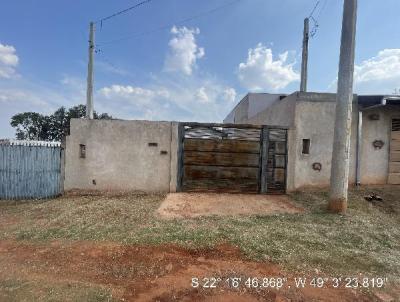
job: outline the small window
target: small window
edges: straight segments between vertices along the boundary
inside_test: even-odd
[[[303,139],[302,152],[302,154],[310,154],[310,139]]]
[[[86,158],[86,146],[82,144],[79,145],[80,149],[79,151],[80,157],[81,158]]]

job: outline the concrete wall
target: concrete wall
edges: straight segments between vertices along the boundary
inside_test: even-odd
[[[288,144],[288,158],[287,187],[288,191],[311,186],[324,187],[329,185],[330,179],[332,151],[336,102],[336,95],[325,93],[303,93],[297,92],[281,100],[276,101],[272,104],[252,117],[240,122],[245,123],[263,125],[273,125],[289,127]],[[363,124],[360,167],[361,171],[361,184],[387,184],[391,123],[391,118],[400,116],[400,109],[393,107],[382,107],[365,111],[363,117]],[[349,178],[350,184],[354,184],[356,180],[358,120],[358,108],[357,97],[354,96],[351,136],[351,150]],[[310,154],[302,154],[303,139],[311,139]],[[382,140],[385,144],[382,149],[375,149],[372,144],[376,140]],[[376,121],[371,121],[368,116],[373,113],[379,114],[380,119]],[[321,171],[313,170],[313,163],[320,163],[322,167]]]
[[[173,122],[128,121],[118,120],[98,120],[72,119],[70,134],[66,139],[65,168],[65,190],[77,189],[157,191],[166,192],[176,190],[177,152],[177,138],[178,124]],[[86,145],[86,158],[80,158],[80,144]],[[150,147],[148,143],[157,143],[156,147]],[[161,154],[161,151],[166,151],[166,154]]]
[[[247,120],[248,115],[249,99],[249,94],[246,95],[246,96],[242,98],[239,102],[234,108],[223,121],[223,123],[242,123],[243,120]]]
[[[297,103],[295,122],[296,126],[295,151],[295,166],[294,187],[290,189],[295,189],[307,186],[328,186],[330,179],[333,138],[334,134],[334,124],[336,104],[335,101],[335,95],[319,95],[318,98],[312,101],[304,101],[300,96]],[[354,102],[353,109],[351,145],[350,172],[349,177],[350,183],[355,183],[356,175],[356,154],[357,132],[357,123],[358,119],[357,104]],[[303,144],[303,139],[310,139],[310,154],[302,154]],[[320,163],[323,168],[319,171],[313,169],[313,163]]]
[[[248,119],[250,119],[257,115],[258,113],[263,111],[269,107],[277,101],[279,101],[281,95],[277,94],[259,93],[252,93],[248,95],[250,96],[249,97],[248,116],[247,114]]]
[[[279,98],[265,109],[247,120],[246,122],[251,124],[262,125],[269,125],[290,127],[294,127],[294,121],[296,106],[297,94],[295,93],[281,100]]]
[[[293,178],[294,179],[293,186],[289,188],[291,190],[303,187],[316,186],[324,187],[329,185],[330,177],[335,111],[335,94],[309,94],[300,94],[297,101],[295,122],[294,139],[290,143],[295,143],[295,166]],[[365,184],[386,184],[388,176],[389,153],[391,124],[391,118],[400,116],[400,111],[398,107],[381,107],[374,109],[368,110],[363,113],[363,124],[362,129],[360,169],[361,173],[361,185]],[[354,101],[353,108],[351,134],[351,150],[349,180],[350,184],[356,184],[357,146],[358,122],[359,105]],[[310,155],[302,155],[302,139],[311,139]],[[372,144],[376,140],[382,140],[385,144],[382,149],[375,149]],[[322,163],[322,171],[317,171],[312,169],[313,163]],[[368,118],[371,113],[379,114],[380,119],[375,121]]]
[[[372,109],[363,111],[362,144],[361,159],[361,184],[387,184],[389,164],[389,158],[391,127],[391,122],[392,118],[400,118],[400,112],[399,108],[381,107],[380,108]],[[375,149],[372,143],[376,140],[380,140],[384,142],[382,149]],[[379,114],[379,120],[372,120],[368,117],[372,114]]]
[[[270,106],[275,102],[278,101],[281,95],[279,94],[257,93],[249,93],[242,99],[228,115],[223,122],[227,123],[246,124],[252,118],[259,113],[263,111]]]

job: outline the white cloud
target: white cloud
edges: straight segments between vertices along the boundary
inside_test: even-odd
[[[195,96],[200,103],[209,103],[210,101],[210,100],[206,92],[206,88],[204,87],[200,87],[197,91],[195,95]]]
[[[169,93],[165,89],[161,89],[156,91],[149,89],[145,89],[140,87],[136,87],[128,85],[127,86],[119,85],[113,85],[109,87],[100,88],[99,92],[101,95],[109,99],[117,97],[122,98],[134,104],[151,105],[152,101],[158,98],[169,98]]]
[[[25,105],[42,107],[48,105],[48,103],[39,96],[31,93],[29,91],[10,89],[1,89],[0,87],[0,103],[17,104],[25,104]]]
[[[12,46],[8,45],[4,45],[0,43],[0,78],[10,78],[16,75],[16,73],[15,69],[18,64],[19,60],[18,56],[16,54],[16,49]]]
[[[360,94],[392,94],[396,90],[400,90],[400,49],[385,49],[378,52],[378,55],[363,61],[359,64],[355,64],[354,73],[354,92]],[[337,78],[327,87],[330,91],[335,92],[337,88]]]
[[[385,49],[378,52],[377,56],[368,59],[355,66],[354,80],[355,84],[355,90],[359,93],[392,93],[396,89],[400,89],[400,49]]]
[[[237,94],[235,89],[233,88],[227,88],[223,91],[222,95],[223,99],[227,102],[229,103],[233,103],[236,99]]]
[[[180,83],[169,77],[164,77],[160,78],[156,78],[151,86],[144,87],[128,85],[113,85],[101,88],[97,92],[95,99],[95,107],[101,111],[105,111],[119,118],[130,119],[169,120],[198,121],[211,121],[215,122],[220,121],[231,108],[232,102],[232,93],[236,93],[234,89],[220,84],[217,81],[203,78],[189,78]]]
[[[299,81],[300,76],[293,68],[295,62],[289,63],[287,62],[288,58],[288,52],[284,52],[278,56],[278,59],[274,60],[272,50],[259,43],[254,49],[249,49],[247,60],[239,64],[238,72],[238,76],[241,83],[247,89],[256,91],[263,90],[270,90],[275,91],[284,88],[293,82]]]
[[[204,48],[198,47],[196,43],[195,35],[200,34],[199,28],[191,29],[184,27],[178,28],[175,26],[170,30],[173,37],[169,42],[169,46],[170,48],[165,61],[165,70],[168,71],[181,72],[187,75],[191,75],[193,70],[196,66],[196,61],[204,56],[205,53]]]

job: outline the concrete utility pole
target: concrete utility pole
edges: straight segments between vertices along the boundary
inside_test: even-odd
[[[95,47],[94,42],[94,32],[95,28],[93,22],[90,22],[89,44],[89,48],[88,53],[89,54],[88,59],[89,59],[88,64],[87,86],[87,90],[86,111],[86,118],[91,119],[93,119],[93,110],[94,112],[93,105],[93,69],[94,51]]]
[[[340,55],[340,59],[338,77],[338,83],[336,101],[336,115],[334,133],[332,160],[331,177],[330,197],[328,209],[335,213],[345,213],[347,209],[349,169],[350,143],[353,93],[353,83],[356,29],[357,9],[357,0],[344,0],[344,6],[342,26]]]
[[[308,54],[309,34],[309,18],[305,18],[304,21],[303,43],[302,56],[301,77],[300,90],[302,92],[306,92],[307,90],[307,86],[308,66]]]

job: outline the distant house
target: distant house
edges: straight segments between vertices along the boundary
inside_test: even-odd
[[[301,92],[296,92],[289,95],[258,93],[250,93],[244,97],[225,119],[224,123],[284,126],[289,128],[288,138],[287,190],[294,190],[302,187],[313,186],[328,186],[330,178],[331,160],[334,128],[335,108],[336,95],[327,93]],[[350,184],[400,184],[400,96],[370,95],[354,95],[351,135]]]

